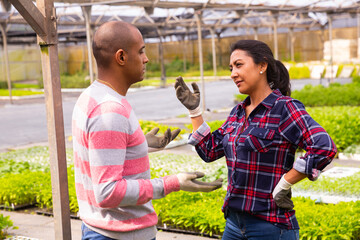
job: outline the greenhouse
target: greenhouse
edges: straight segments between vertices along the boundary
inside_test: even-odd
[[[158,220],[156,227],[160,232],[155,239],[171,239],[163,233],[178,234],[177,239],[198,239],[223,238],[226,222],[222,209],[227,192],[229,170],[224,157],[215,162],[205,163],[187,141],[193,132],[192,118],[176,100],[174,86],[178,86],[177,76],[182,76],[187,84],[197,82],[200,88],[199,108],[212,132],[226,125],[227,117],[233,107],[243,102],[249,94],[239,94],[235,80],[229,71],[230,48],[235,41],[249,39],[262,41],[269,46],[275,59],[282,62],[289,74],[291,86],[291,97],[300,101],[314,120],[324,128],[336,146],[337,152],[317,181],[303,180],[290,188],[300,228],[299,239],[360,239],[360,189],[357,183],[360,176],[360,41],[360,2],[355,0],[247,0],[243,1],[223,0],[138,0],[134,1],[116,0],[76,0],[52,1],[1,0],[0,11],[0,113],[2,119],[0,131],[4,133],[0,140],[0,177],[4,185],[0,187],[1,205],[0,222],[4,226],[0,233],[0,239],[23,237],[58,239],[68,239],[81,237],[78,197],[75,190],[74,137],[71,131],[71,114],[77,99],[87,87],[99,82],[99,70],[92,49],[95,32],[106,23],[112,21],[127,22],[138,28],[142,35],[148,60],[144,79],[132,85],[126,96],[137,115],[142,132],[147,136],[155,127],[160,129],[158,135],[166,135],[167,129],[181,129],[179,136],[164,149],[156,153],[149,153],[151,179],[184,172],[204,171],[203,181],[210,182],[224,179],[222,187],[209,193],[180,191],[152,201]],[[22,230],[22,223],[4,210],[36,211],[38,216],[49,215],[55,224],[43,236]],[[300,147],[296,150],[295,158],[307,157],[307,150]]]

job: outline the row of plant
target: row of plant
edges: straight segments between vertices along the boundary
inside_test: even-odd
[[[314,86],[310,85],[305,86],[303,89],[299,90],[293,91],[291,95],[293,98],[297,99],[302,102],[306,106],[342,106],[346,105],[353,106],[360,106],[360,93],[359,95],[360,87],[360,77],[354,77],[351,83],[345,84],[333,83],[328,86],[330,87],[325,87],[322,85],[318,85]]]
[[[159,216],[159,222],[169,228],[181,229],[220,236],[223,232],[225,227],[225,220],[221,211],[220,211],[226,191],[224,190],[217,190],[210,193],[196,193],[178,192],[170,194],[165,198],[153,201],[155,209]],[[323,239],[333,240],[348,239],[360,239],[360,201],[354,202],[342,202],[336,205],[316,204],[312,199],[301,197],[297,197],[292,199],[295,206],[296,214],[300,227],[300,239],[318,240]]]
[[[33,204],[51,210],[52,206],[51,180],[48,161],[47,148],[43,147],[36,147],[28,149],[18,150],[0,154],[0,179],[2,183],[0,187],[0,204],[11,206],[13,204]],[[159,226],[164,227],[164,223],[169,228],[174,228],[198,232],[211,235],[222,235],[225,225],[221,208],[226,190],[226,182],[223,188],[210,193],[198,193],[178,192],[170,194],[165,198],[153,201],[155,209],[159,216]],[[360,235],[360,207],[358,202],[341,203],[337,205],[330,205],[316,204],[311,199],[294,198],[298,221],[301,227],[300,235],[302,239],[345,239],[357,239]],[[226,179],[227,171],[224,158],[212,163],[205,163],[196,156],[154,153],[150,155],[151,174],[153,178],[185,171],[201,171],[207,174],[203,181],[211,181],[220,177]],[[336,194],[359,194],[357,183],[359,179],[359,174],[352,177],[338,179],[330,184],[327,180],[314,182],[310,184],[305,183],[301,188],[310,191],[330,191]],[[75,214],[78,210],[78,205],[76,200],[73,165],[69,163],[68,172],[69,194],[70,210]],[[68,162],[72,163],[72,151],[68,150],[67,154]],[[23,162],[26,155],[27,163],[25,168],[17,162]],[[10,158],[12,161],[10,166],[6,167]]]

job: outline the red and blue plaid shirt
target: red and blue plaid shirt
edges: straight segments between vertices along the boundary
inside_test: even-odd
[[[279,90],[275,90],[256,107],[246,120],[245,113],[245,107],[251,102],[249,97],[233,109],[225,122],[219,129],[211,133],[210,128],[205,122],[189,137],[189,144],[195,145],[199,156],[206,162],[210,162],[225,156],[228,170],[228,185],[223,210],[228,207],[238,211],[243,211],[249,213],[283,228],[292,229],[299,229],[294,210],[287,210],[277,207],[272,197],[272,192],[284,173],[293,168],[300,172],[308,175],[309,179],[315,180],[319,171],[329,164],[337,152],[335,144],[325,130],[307,114],[303,104],[297,100],[282,95]],[[306,151],[305,155],[298,158],[294,164],[295,153],[298,147]]]

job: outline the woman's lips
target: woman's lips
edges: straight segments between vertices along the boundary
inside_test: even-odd
[[[239,87],[240,87],[240,86],[243,81],[241,80],[237,80],[239,81],[235,81],[236,86]]]

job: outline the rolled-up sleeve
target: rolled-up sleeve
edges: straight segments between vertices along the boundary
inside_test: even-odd
[[[191,134],[190,135],[188,140],[188,144],[195,146],[201,141],[203,140],[205,136],[206,136],[210,133],[210,129],[209,125],[205,122],[203,122],[203,123],[196,131]]]
[[[333,141],[326,131],[307,113],[303,104],[297,100],[291,99],[285,102],[282,112],[281,121],[279,127],[279,131],[281,135],[293,144],[298,146],[306,151],[305,155],[296,159],[293,168],[298,171],[307,175],[310,180],[316,180],[319,174],[319,171],[323,170],[332,160],[335,156],[337,151],[336,147]]]

